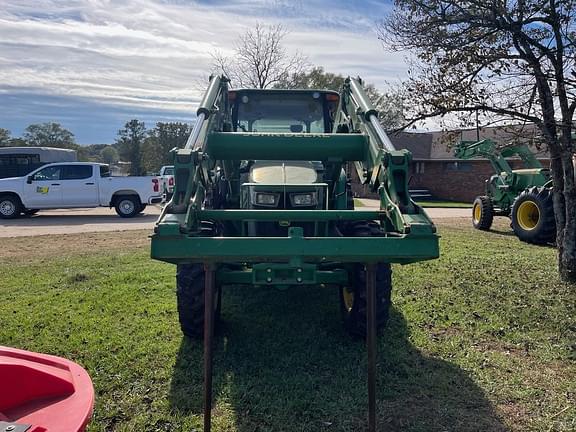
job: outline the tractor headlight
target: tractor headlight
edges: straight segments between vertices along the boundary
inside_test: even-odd
[[[293,207],[304,206],[316,206],[317,202],[316,192],[311,192],[307,193],[296,193],[290,194],[290,199]]]
[[[264,193],[257,192],[255,195],[255,202],[257,205],[268,206],[277,206],[278,202],[278,194]]]

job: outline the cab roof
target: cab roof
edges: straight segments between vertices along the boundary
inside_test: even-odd
[[[335,95],[340,96],[339,92],[333,90],[321,89],[266,89],[244,88],[238,89],[230,89],[229,92],[246,93],[279,93],[277,94],[286,93],[309,93],[311,94],[316,92],[323,94],[331,94]]]

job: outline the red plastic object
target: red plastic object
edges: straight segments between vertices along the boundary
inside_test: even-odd
[[[84,431],[92,415],[94,403],[94,392],[91,380],[87,372],[76,363],[59,357],[0,346],[0,422],[7,422],[22,425],[31,425],[27,432],[73,432]]]

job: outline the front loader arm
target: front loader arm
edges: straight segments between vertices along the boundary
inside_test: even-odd
[[[497,175],[505,172],[512,175],[512,169],[502,152],[498,150],[495,142],[489,139],[485,139],[480,141],[462,141],[455,146],[454,150],[454,154],[458,159],[468,160],[477,157],[482,157],[488,159]]]
[[[381,209],[386,211],[388,215],[388,229],[394,231],[402,233],[408,232],[413,225],[425,230],[434,230],[434,226],[423,210],[412,201],[408,189],[408,180],[409,166],[412,157],[408,149],[397,150],[387,135],[378,119],[378,113],[364,90],[360,79],[348,78],[343,86],[340,104],[335,121],[335,133],[359,133],[368,137],[368,148],[365,154],[364,160],[354,162],[358,176],[363,184],[368,184],[371,190],[379,194]]]

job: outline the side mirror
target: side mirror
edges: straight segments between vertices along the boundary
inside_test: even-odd
[[[27,184],[31,184],[33,180],[33,176],[28,176],[27,179]]]

